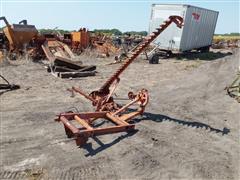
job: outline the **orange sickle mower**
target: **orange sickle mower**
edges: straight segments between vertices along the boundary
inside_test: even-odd
[[[77,87],[73,87],[68,91],[75,92],[80,94],[92,102],[92,104],[95,108],[95,112],[75,113],[70,112],[66,113],[62,113],[58,115],[56,121],[62,122],[64,126],[66,134],[68,138],[74,138],[78,146],[84,145],[87,141],[89,137],[91,137],[106,134],[121,132],[129,132],[134,130],[135,124],[127,123],[132,119],[137,116],[143,113],[147,104],[149,100],[149,95],[147,90],[143,89],[136,93],[130,92],[128,93],[128,97],[130,101],[127,105],[121,106],[114,101],[113,95],[120,80],[119,76],[153,40],[162,32],[173,22],[180,28],[183,26],[183,19],[179,16],[170,16],[167,20],[162,23],[159,28],[158,28],[143,40],[140,44],[131,55],[131,56],[127,58],[121,66],[105,83],[99,90],[91,92],[88,96]],[[114,126],[102,127],[94,127],[94,121],[101,118],[108,120],[115,124]],[[134,104],[138,104],[139,108],[131,112],[127,111],[129,107]],[[78,123],[73,123],[74,119]],[[74,125],[78,124],[79,126]]]

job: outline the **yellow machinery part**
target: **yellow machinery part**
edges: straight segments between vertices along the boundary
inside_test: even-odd
[[[35,26],[27,25],[12,25],[10,26],[5,26],[7,27],[3,28],[3,31],[7,38],[10,44],[10,50],[17,49],[22,49],[24,46],[24,44],[28,44],[32,39],[32,38],[38,34],[38,32]]]

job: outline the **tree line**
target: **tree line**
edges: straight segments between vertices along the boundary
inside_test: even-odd
[[[102,33],[108,35],[138,35],[145,36],[149,33],[146,31],[133,31],[121,32],[120,30],[116,29],[95,29],[92,31],[90,32],[97,33]],[[73,32],[73,31],[66,30],[60,29],[38,29],[38,30],[41,34],[48,33],[53,33],[60,32],[62,34]],[[231,32],[233,33],[216,34],[213,35],[220,36],[240,36],[240,33],[238,32]],[[0,27],[0,31],[4,30],[3,29],[3,27]]]
[[[240,33],[234,32],[233,33],[229,33],[221,34],[214,34],[217,36],[240,36]]]
[[[138,35],[145,36],[149,33],[146,31],[133,31],[121,32],[120,30],[116,29],[94,29],[93,32],[96,33],[100,33],[112,35],[112,34],[115,35]]]
[[[95,29],[92,31],[90,32],[97,33],[101,33],[107,35],[113,35],[117,36],[122,35],[138,35],[145,36],[147,35],[147,31],[133,31],[121,32],[120,30],[116,29]],[[62,34],[73,32],[73,31],[64,30],[60,29],[41,29],[37,30],[42,34],[47,33],[53,33],[60,32]]]

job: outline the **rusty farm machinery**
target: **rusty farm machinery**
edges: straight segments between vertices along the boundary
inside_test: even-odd
[[[3,20],[6,25],[3,29],[3,33],[6,37],[6,39],[1,36],[1,49],[5,49],[7,52],[7,58],[11,60],[15,60],[20,57],[24,55],[29,48],[28,47],[32,39],[38,35],[38,32],[35,26],[27,24],[27,20],[23,20],[18,23],[19,24],[12,24],[11,26],[5,17],[0,17],[0,20]]]
[[[124,62],[120,67],[103,85],[99,90],[92,92],[88,95],[81,90],[82,89],[76,87],[72,87],[69,91],[78,93],[86,98],[92,102],[92,104],[95,108],[95,112],[77,113],[72,112],[60,113],[55,120],[63,123],[67,137],[75,139],[78,146],[84,145],[87,141],[89,137],[120,132],[129,132],[134,131],[135,125],[128,122],[138,115],[144,114],[145,107],[149,101],[149,95],[147,90],[143,89],[136,93],[130,92],[128,93],[128,97],[130,101],[128,104],[122,106],[115,102],[113,96],[116,89],[120,81],[119,77],[124,71],[137,57],[152,41],[172,23],[175,23],[180,29],[183,25],[183,21],[182,17],[178,16],[170,16],[167,20],[162,23],[159,28],[144,39],[134,51]],[[108,120],[114,124],[114,126],[104,127],[95,127],[93,122],[98,119],[104,119]],[[140,106],[136,110],[129,112],[128,108],[134,104],[138,104]],[[73,120],[77,121],[78,127],[72,122]]]

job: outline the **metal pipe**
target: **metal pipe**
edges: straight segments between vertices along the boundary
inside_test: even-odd
[[[80,117],[76,115],[75,114],[74,119],[79,122],[82,126],[89,130],[92,130],[93,129],[85,120],[80,118]]]

